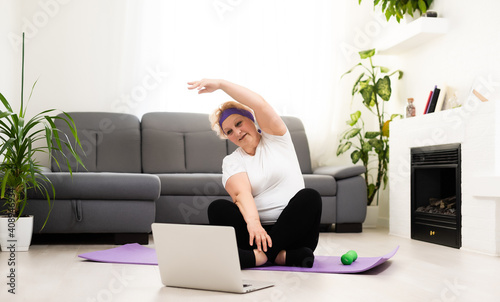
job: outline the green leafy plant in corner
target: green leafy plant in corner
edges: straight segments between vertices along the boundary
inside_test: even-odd
[[[412,18],[417,10],[421,15],[426,13],[431,4],[432,4],[433,0],[374,0],[374,7],[381,5],[382,11],[385,15],[388,22],[391,17],[395,17],[399,24],[400,21],[407,12]],[[360,5],[363,0],[358,0]]]
[[[41,112],[28,119],[26,113],[36,82],[33,84],[30,95],[25,105],[23,96],[24,76],[24,32],[23,34],[22,67],[20,108],[16,113],[7,99],[0,92],[0,100],[4,107],[4,111],[0,110],[0,155],[4,158],[0,164],[1,186],[0,198],[4,201],[5,212],[11,217],[21,217],[28,200],[28,190],[38,190],[46,197],[49,207],[49,212],[42,227],[43,230],[48,220],[52,207],[50,193],[55,196],[54,186],[46,176],[42,173],[43,167],[36,159],[36,154],[47,153],[54,158],[59,167],[59,162],[52,155],[53,150],[65,156],[62,151],[65,145],[79,165],[84,166],[79,156],[70,144],[67,136],[63,134],[65,139],[61,139],[54,121],[63,120],[69,127],[76,146],[82,147],[78,137],[76,127],[73,120],[69,114],[63,112],[63,116],[52,115],[56,109],[49,109]],[[68,168],[72,174],[69,158],[64,157]],[[40,142],[47,144],[43,146],[38,146]]]
[[[386,119],[385,106],[385,102],[389,101],[392,91],[390,77],[397,74],[399,79],[403,77],[403,72],[399,70],[390,73],[389,69],[385,67],[373,65],[372,58],[375,54],[375,49],[359,52],[360,58],[369,61],[369,65],[365,65],[361,62],[357,64],[343,75],[342,77],[358,68],[362,68],[363,70],[356,80],[352,89],[353,101],[356,94],[360,95],[363,104],[369,111],[375,115],[378,123],[378,128],[373,131],[366,131],[361,111],[357,111],[351,114],[347,123],[349,127],[346,131],[342,133],[339,145],[337,151],[338,156],[352,149],[350,156],[353,164],[357,164],[360,160],[367,169],[364,176],[367,188],[367,193],[368,205],[371,205],[382,184],[385,189],[388,182],[389,142],[389,123],[395,118],[402,116],[399,114],[394,114],[388,119]],[[372,161],[376,167],[375,177],[372,175]]]

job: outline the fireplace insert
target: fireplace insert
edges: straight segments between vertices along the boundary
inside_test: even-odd
[[[411,238],[441,245],[457,248],[461,248],[461,153],[460,144],[450,144],[411,149]]]

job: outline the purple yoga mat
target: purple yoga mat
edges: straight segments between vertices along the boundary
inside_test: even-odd
[[[389,259],[394,256],[399,248],[398,245],[392,252],[380,257],[358,257],[351,265],[345,265],[341,263],[340,256],[315,256],[315,260],[312,268],[277,266],[263,266],[250,269],[255,270],[285,271],[320,273],[358,273],[367,271],[385,262]]]
[[[79,257],[89,260],[99,262],[113,263],[132,264],[157,265],[158,264],[156,251],[154,249],[146,247],[136,243],[132,244],[128,244],[114,248],[106,250],[101,251],[91,252],[79,255]]]
[[[314,264],[312,268],[291,267],[283,266],[264,266],[251,269],[256,270],[289,271],[300,272],[323,273],[357,273],[369,270],[385,262],[389,259],[394,256],[399,248],[399,245],[392,252],[380,257],[360,257],[350,265],[343,265],[338,256],[316,256]],[[132,264],[157,265],[157,259],[156,250],[135,243],[133,244],[127,244],[119,247],[101,251],[91,252],[79,255],[79,257],[89,260],[99,262],[113,263]]]

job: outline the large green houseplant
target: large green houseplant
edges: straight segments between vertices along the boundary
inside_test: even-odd
[[[341,155],[349,150],[352,150],[350,156],[353,163],[357,164],[360,160],[367,169],[364,176],[367,187],[367,193],[368,205],[371,205],[374,200],[377,193],[383,184],[384,189],[388,182],[389,142],[389,124],[394,118],[402,116],[398,114],[393,114],[387,119],[385,109],[385,102],[389,101],[392,92],[390,77],[397,74],[399,79],[403,77],[403,72],[399,70],[390,73],[389,69],[385,67],[373,65],[372,58],[375,54],[375,49],[358,52],[362,60],[369,60],[369,66],[361,62],[357,64],[342,76],[350,73],[357,68],[362,68],[363,70],[357,78],[353,86],[352,91],[353,100],[356,95],[360,95],[362,103],[376,118],[377,122],[377,129],[368,132],[365,128],[365,123],[359,110],[351,114],[347,123],[349,127],[346,131],[342,133],[339,145],[337,151],[337,156]],[[372,165],[376,167],[373,170]],[[375,169],[375,173],[371,172]]]
[[[395,17],[398,23],[399,23],[406,13],[413,17],[416,12],[420,12],[420,15],[425,14],[430,6],[434,0],[374,0],[374,7],[380,5],[383,13],[384,13],[388,22],[391,17]],[[361,4],[362,0],[359,0],[359,4]]]
[[[51,156],[53,151],[62,153],[63,148],[68,148],[71,154],[80,165],[84,166],[79,156],[68,142],[68,137],[61,138],[55,124],[55,120],[61,120],[68,124],[71,131],[71,135],[77,146],[81,147],[74,122],[70,115],[66,113],[62,116],[54,115],[56,109],[49,109],[41,112],[27,120],[27,107],[36,83],[32,87],[27,103],[24,102],[23,90],[24,82],[24,32],[23,34],[21,92],[19,111],[15,111],[9,101],[0,92],[0,100],[6,110],[0,110],[0,154],[3,158],[0,167],[1,184],[0,197],[4,202],[5,212],[10,217],[21,217],[27,203],[29,189],[39,190],[46,197],[49,208],[49,214],[45,219],[42,230],[48,220],[51,208],[51,196],[55,195],[54,186],[46,176],[42,173],[43,167],[36,159],[36,154],[46,153]],[[67,157],[66,164],[70,172],[72,171]],[[58,166],[57,159],[52,157]]]

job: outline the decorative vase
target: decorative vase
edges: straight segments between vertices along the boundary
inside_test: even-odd
[[[376,228],[378,220],[379,211],[379,207],[378,205],[376,206],[367,206],[367,211],[365,220],[363,224],[363,228]]]
[[[31,241],[33,230],[33,216],[20,217],[18,220],[17,217],[0,216],[0,246],[2,251],[9,252],[13,252],[28,251]]]

